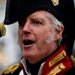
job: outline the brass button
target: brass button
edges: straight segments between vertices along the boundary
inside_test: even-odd
[[[63,56],[66,56],[66,52],[64,50],[62,53]]]
[[[62,64],[63,63],[59,64],[59,69],[64,69],[66,67]]]

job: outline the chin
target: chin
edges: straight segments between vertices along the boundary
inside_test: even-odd
[[[23,51],[23,56],[27,59],[28,58],[29,59],[35,56],[31,54],[33,53],[31,53],[26,51]]]

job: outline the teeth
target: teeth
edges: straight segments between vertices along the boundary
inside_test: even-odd
[[[25,40],[23,41],[24,45],[30,45],[34,43],[34,41],[30,40]]]

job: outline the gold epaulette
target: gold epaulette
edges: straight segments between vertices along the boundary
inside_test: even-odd
[[[16,64],[3,71],[0,75],[5,75],[10,73],[11,74],[12,74],[19,68],[20,64]]]
[[[71,56],[71,61],[74,68],[75,66],[75,58],[72,54]]]

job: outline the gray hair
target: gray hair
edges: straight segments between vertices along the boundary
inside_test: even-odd
[[[59,32],[59,27],[62,26],[64,27],[65,26],[61,23],[63,22],[58,21],[58,19],[54,17],[51,13],[47,12],[46,14],[50,21],[52,26],[53,31],[55,32]],[[58,41],[57,39],[57,42],[59,45],[62,39],[62,35]]]

